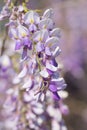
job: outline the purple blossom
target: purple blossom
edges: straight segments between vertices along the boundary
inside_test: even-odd
[[[9,6],[11,1],[12,0],[7,0],[6,3],[2,9],[1,13],[0,14],[0,21],[5,19],[9,18],[10,14]]]
[[[7,97],[3,107],[5,107],[3,111],[8,119],[5,123],[7,124],[8,129],[17,130],[25,129],[25,130],[29,129],[42,130],[47,130],[51,128],[51,130],[62,129],[63,126],[62,113],[66,113],[67,109],[67,107],[61,102],[63,99],[60,93],[66,86],[64,79],[60,76],[60,73],[57,61],[56,62],[56,57],[59,56],[60,52],[61,52],[59,40],[60,35],[60,31],[59,28],[54,28],[53,14],[53,10],[51,9],[46,10],[42,16],[39,15],[36,11],[30,10],[25,13],[26,12],[22,5],[21,6],[13,7],[12,12],[10,16],[8,25],[10,38],[15,41],[15,50],[18,50],[21,55],[21,59],[22,59],[19,63],[19,65],[20,71],[18,75],[15,71],[14,77],[15,78],[11,79],[11,83],[12,87],[7,90],[6,93]],[[8,61],[9,60],[5,61],[7,62],[5,67],[10,67]],[[2,61],[2,65],[0,62],[0,68],[4,65]],[[57,102],[57,104],[55,100],[59,101]],[[56,114],[57,112],[58,116]],[[49,123],[48,121],[49,118]]]
[[[56,99],[58,98],[59,100],[59,97],[57,93],[57,91],[59,91],[65,88],[65,83],[63,79],[61,81],[57,81],[61,79],[59,75],[54,81],[52,81],[53,79],[54,73],[56,73],[60,70],[58,70],[58,65],[55,59],[60,53],[61,52],[60,47],[59,39],[60,35],[60,31],[59,28],[54,28],[53,14],[53,10],[51,9],[47,9],[41,17],[37,12],[31,10],[24,14],[24,16],[22,21],[24,21],[24,23],[16,23],[16,28],[10,26],[9,33],[12,39],[16,41],[16,45],[15,49],[19,51],[22,47],[23,48],[22,57],[23,60],[24,58],[27,62],[28,70],[29,70],[25,75],[25,71],[23,69],[21,73],[24,73],[25,77],[29,75],[32,77],[33,77],[33,81],[29,79],[30,80],[22,85],[26,90],[33,89],[35,90],[37,94],[42,95],[42,93],[45,95],[48,89],[48,91],[50,90],[53,94]],[[36,75],[38,78],[41,77],[41,86],[35,87],[38,86],[34,84],[39,84],[35,81],[36,79]],[[30,57],[30,58],[27,59],[27,57]],[[45,82],[46,79],[46,84]],[[33,88],[32,86],[33,83]],[[29,59],[29,63],[28,61]],[[30,56],[29,55],[30,53]]]

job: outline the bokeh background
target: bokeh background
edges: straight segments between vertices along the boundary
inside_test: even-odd
[[[87,0],[30,0],[28,7],[34,9],[39,9],[44,10],[48,8],[53,8],[54,10],[54,19],[56,26],[57,27],[61,28],[61,34],[60,43],[62,52],[60,58],[58,59],[62,65],[62,69],[63,75],[66,81],[67,85],[67,89],[66,89],[69,93],[69,95],[65,102],[69,107],[70,111],[69,115],[68,115],[64,117],[68,130],[87,130]],[[2,44],[6,34],[5,33],[4,34],[5,30],[4,26],[6,21],[4,22],[0,22],[0,54],[1,52]],[[2,0],[0,0],[0,12],[4,4]],[[6,51],[3,53],[7,52],[7,46],[6,44],[5,47]],[[8,38],[6,38],[6,41],[8,41]],[[0,91],[0,95],[1,97],[2,95]],[[1,100],[3,99],[0,97],[0,101]],[[0,115],[0,119],[1,121],[1,117]],[[7,44],[9,43],[7,42],[6,42]],[[2,103],[3,105],[3,100]]]

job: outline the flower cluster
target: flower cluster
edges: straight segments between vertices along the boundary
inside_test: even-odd
[[[60,69],[56,59],[59,55],[61,51],[60,46],[59,40],[60,36],[60,30],[59,28],[55,28],[55,24],[53,20],[53,9],[48,9],[41,15],[36,11],[38,10],[29,10],[22,5],[18,6],[14,6],[12,7],[14,8],[10,9],[9,19],[9,23],[5,25],[8,27],[8,33],[10,37],[14,42],[15,40],[15,50],[21,53],[21,59],[19,63],[20,69],[20,70],[19,74],[15,72],[15,71],[13,67],[14,73],[13,77],[11,77],[11,83],[12,87],[8,87],[10,88],[6,91],[7,98],[4,104],[4,108],[3,112],[7,118],[5,122],[5,124],[6,128],[14,130],[49,130],[47,129],[54,130],[65,130],[67,129],[64,124],[62,117],[62,114],[67,114],[68,110],[67,106],[63,104],[62,99],[63,101],[63,94],[64,94],[63,89],[65,89],[66,85],[65,80],[61,77],[60,73]],[[0,65],[3,71],[7,70],[6,69],[12,67],[8,64],[7,60],[6,62]],[[6,64],[5,68],[3,68],[3,64]],[[17,64],[15,63],[12,65],[14,66]],[[65,95],[67,95],[66,91]]]
[[[5,119],[5,115],[4,114],[2,111],[3,111],[3,103],[5,102],[6,98],[6,90],[8,90],[8,88],[12,87],[12,81],[11,81],[13,78],[15,73],[14,72],[13,67],[12,69],[12,64],[10,59],[9,56],[5,55],[2,55],[0,58],[0,129],[4,129],[2,128],[3,126],[3,120]]]
[[[60,32],[59,28],[54,28],[53,15],[53,10],[51,9],[47,9],[41,17],[36,11],[31,10],[26,13],[24,13],[24,11],[22,7],[20,7],[17,11],[16,13],[18,17],[13,21],[13,16],[10,17],[9,28],[9,34],[11,38],[15,40],[16,44],[15,46],[15,50],[21,50],[22,48],[22,61],[25,62],[29,62],[24,64],[23,70],[20,73],[18,77],[23,79],[27,74],[29,75],[23,86],[23,88],[28,90],[32,89],[36,90],[36,94],[39,94],[39,98],[42,94],[46,95],[47,90],[51,91],[54,98],[58,100],[60,99],[60,98],[57,92],[65,88],[66,86],[64,79],[61,77],[60,76],[59,72],[58,63],[56,62],[56,58],[60,53],[61,52],[59,42]],[[36,78],[37,76],[39,80],[39,84],[37,86],[37,82]],[[15,8],[14,11],[15,13]],[[36,89],[37,87],[37,91]]]
[[[62,118],[62,112],[66,114],[68,109],[66,105],[62,104],[62,106],[57,102],[54,101],[52,97],[51,98],[49,92],[47,96],[48,97],[46,102],[36,102],[36,101],[33,97],[33,91],[26,92],[22,92],[22,97],[20,96],[19,98],[19,93],[18,88],[16,85],[15,88],[10,88],[7,92],[8,97],[7,98],[4,104],[4,109],[3,113],[4,113],[6,117],[8,117],[6,121],[5,122],[5,128],[13,130],[22,130],[20,129],[27,130],[50,130],[67,130],[67,129],[64,122]],[[21,101],[22,99],[22,103]]]
[[[0,14],[0,21],[5,19],[9,17],[10,16],[10,12],[9,7],[11,0],[7,0],[5,5],[2,9],[1,13]]]
[[[34,92],[33,90],[29,91],[25,91],[26,86],[25,84],[22,88],[21,86],[22,82],[20,82],[16,76],[17,74],[12,69],[13,67],[9,57],[5,55],[3,55],[0,59],[1,72],[0,82],[1,82],[1,78],[4,78],[4,81],[2,81],[4,84],[6,81],[6,87],[8,87],[8,90],[7,88],[3,91],[6,91],[6,99],[4,105],[3,103],[3,108],[1,112],[2,114],[2,118],[4,118],[4,129],[19,130],[23,129],[24,130],[45,130],[43,129],[50,130],[48,129],[53,130],[67,130],[67,129],[64,122],[62,118],[62,114],[67,114],[68,110],[67,106],[63,104],[62,100],[67,97],[67,93],[63,91],[59,92],[61,99],[59,102],[57,102],[50,96],[50,92],[47,93],[47,98],[46,102],[40,101],[37,102],[33,94],[34,94]],[[26,71],[25,71],[27,66],[26,65],[22,72],[18,75],[19,79],[23,77]],[[29,79],[29,77],[24,78],[24,79],[27,85],[28,82],[26,82],[27,78]],[[37,82],[40,82],[37,80],[39,80],[37,76],[36,75]],[[9,80],[8,78],[9,76]],[[32,73],[32,70],[31,71]]]

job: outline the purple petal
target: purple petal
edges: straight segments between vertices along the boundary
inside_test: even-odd
[[[32,32],[34,32],[38,29],[37,28],[35,24],[31,24],[29,27],[29,31]]]
[[[51,78],[51,83],[54,84],[58,85],[57,86],[57,90],[62,90],[66,88],[66,86],[65,82],[63,78],[53,78],[52,80]]]
[[[24,45],[28,45],[29,43],[29,38],[28,37],[24,37],[22,38],[23,44]]]
[[[44,44],[40,42],[38,42],[36,46],[37,53],[38,52],[40,52],[44,50]]]
[[[29,49],[33,48],[32,47],[32,43],[31,40],[27,37],[23,37],[22,39],[23,45],[27,47]]]
[[[48,69],[47,68],[47,72],[48,72],[50,76],[53,75],[53,72]]]
[[[17,27],[16,29],[15,25],[10,25],[13,23],[11,22],[9,26],[10,26],[9,29],[8,33],[10,37],[10,38],[14,40],[14,39],[18,38]]]
[[[53,78],[52,77],[51,82],[54,82],[60,85],[60,84],[64,84],[65,83],[64,79],[59,77],[60,78]]]
[[[56,67],[58,67],[58,64],[54,58],[51,60],[51,64],[55,66]]]
[[[60,98],[57,92],[53,92],[52,95],[53,93],[53,98],[56,100],[60,100]]]
[[[29,50],[33,49],[32,48],[32,43],[33,42],[29,41],[28,46]]]
[[[69,114],[69,109],[67,105],[65,105],[61,100],[59,103],[60,112],[61,110],[62,114],[66,115]]]
[[[49,56],[51,56],[51,52],[49,48],[47,46],[45,49],[45,54]]]
[[[28,58],[27,57],[27,48],[26,45],[23,49],[22,55],[22,59]]]
[[[57,90],[57,86],[54,84],[50,84],[49,86],[49,90],[53,92],[56,92]]]
[[[54,72],[56,72],[58,68],[48,62],[46,62],[46,68],[51,71]]]
[[[15,50],[19,50],[22,46],[22,44],[20,40],[16,40]]]

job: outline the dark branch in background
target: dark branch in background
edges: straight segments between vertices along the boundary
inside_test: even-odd
[[[15,7],[18,3],[18,0],[15,0],[14,3]]]
[[[1,53],[2,56],[5,50],[5,45],[7,38],[7,30],[5,30],[5,34],[4,38],[2,42]]]

